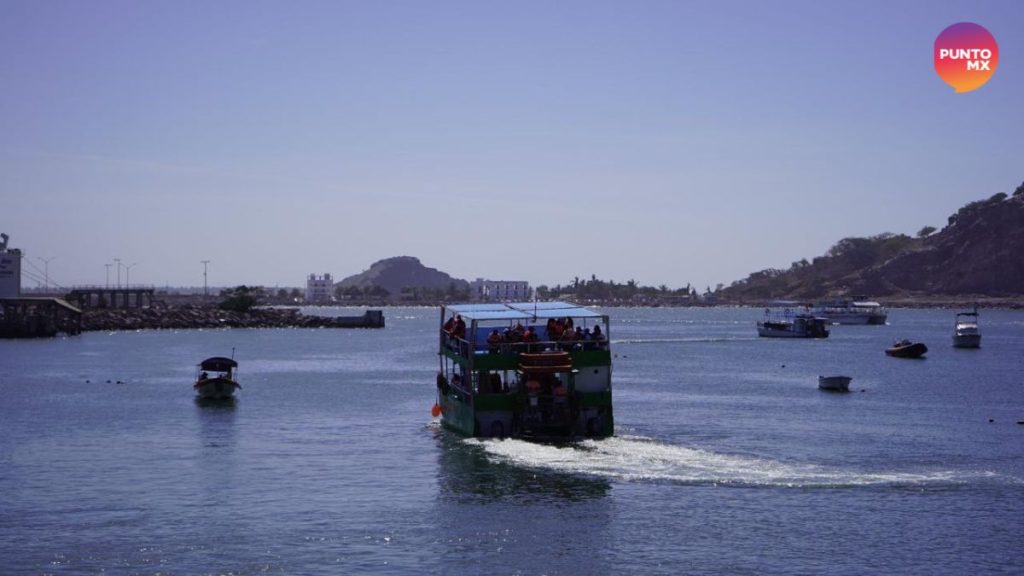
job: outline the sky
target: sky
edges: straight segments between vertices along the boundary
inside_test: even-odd
[[[407,254],[454,276],[566,285],[576,276],[701,289],[821,255],[842,238],[944,226],[948,216],[970,201],[1013,190],[1024,181],[1024,2],[996,2],[490,1],[116,1],[0,0],[0,228],[25,255],[24,269],[64,287],[113,282],[118,258],[132,284],[201,286],[206,259],[209,285],[301,286],[310,272],[345,278],[384,258]],[[958,94],[936,74],[931,49],[944,28],[966,20],[986,27],[999,43],[999,66],[987,85]]]

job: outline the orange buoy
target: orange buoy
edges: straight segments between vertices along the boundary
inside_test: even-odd
[[[435,403],[431,409],[431,413],[433,417],[437,417],[441,415],[442,411],[441,406]]]

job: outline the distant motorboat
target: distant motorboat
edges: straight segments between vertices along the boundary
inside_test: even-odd
[[[212,357],[204,360],[198,365],[196,381],[193,386],[199,400],[229,400],[241,386],[235,379],[235,375],[238,364],[232,358],[220,357]]]
[[[765,310],[765,318],[757,323],[758,336],[762,337],[785,338],[825,338],[829,337],[828,320],[810,314],[802,313],[795,313],[789,308],[773,312],[770,308]]]
[[[955,329],[953,337],[953,346],[957,348],[980,348],[981,336],[978,323],[979,315],[976,308],[971,312],[962,312],[957,314],[955,320]]]
[[[823,390],[834,391],[848,391],[852,378],[848,376],[836,375],[832,376],[818,376],[818,387]]]
[[[907,339],[895,341],[892,347],[886,349],[885,353],[890,356],[901,358],[921,358],[929,350],[925,344],[918,342],[913,342]]]
[[[825,318],[833,324],[848,325],[886,325],[887,311],[878,302],[864,301],[836,300],[837,301],[822,302],[811,312],[816,316]]]

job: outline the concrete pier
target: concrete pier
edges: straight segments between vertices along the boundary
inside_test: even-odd
[[[80,334],[82,327],[82,311],[60,298],[23,298],[0,298],[0,338],[21,338],[52,337],[62,333],[71,335]]]

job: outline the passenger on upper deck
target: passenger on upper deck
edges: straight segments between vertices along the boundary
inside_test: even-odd
[[[595,325],[591,335],[591,339],[595,344],[598,349],[603,349],[605,344],[605,339],[603,334],[599,325]]]
[[[464,339],[466,335],[466,326],[465,322],[460,315],[455,315],[455,326],[453,331],[453,335],[457,338]]]
[[[553,341],[559,340],[563,332],[564,328],[561,319],[550,318],[547,323],[547,328],[548,338]]]
[[[444,324],[442,330],[449,335],[452,335],[455,325],[455,316],[451,316]]]
[[[501,345],[504,341],[503,336],[496,329],[491,331],[491,332],[487,339],[488,349],[491,354],[496,354],[500,352]]]
[[[575,330],[567,328],[562,334],[559,342],[561,343],[560,348],[565,351],[570,351],[574,348],[577,335]]]
[[[526,345],[527,352],[533,352],[536,347],[535,344],[539,341],[536,333],[532,327],[528,327],[523,334],[523,341]]]

